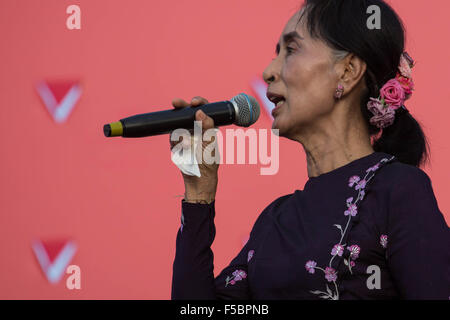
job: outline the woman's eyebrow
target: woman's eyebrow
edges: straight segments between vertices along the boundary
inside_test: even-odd
[[[283,36],[283,42],[286,43],[292,41],[292,40],[297,38],[303,40],[304,38],[299,35],[296,31],[293,31],[288,33],[284,35]],[[280,48],[280,43],[277,43],[276,48],[276,54],[279,54]]]
[[[303,40],[303,37],[299,35],[296,31],[293,31],[288,33],[284,35],[283,36],[283,40],[284,42],[288,42],[296,38]]]

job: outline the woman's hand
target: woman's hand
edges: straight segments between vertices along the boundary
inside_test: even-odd
[[[205,149],[209,144],[208,150],[214,149],[211,153],[212,155],[217,157],[221,155],[216,155],[213,153],[217,150],[216,145],[217,144],[215,136],[213,136],[212,141],[201,141],[197,147],[196,154],[201,177],[187,175],[183,173],[182,174],[185,186],[185,201],[195,203],[211,203],[215,198],[218,180],[218,171],[219,163],[207,164],[203,159],[199,159],[198,154],[199,152],[202,156]],[[174,99],[172,102],[173,108],[197,107],[208,103],[207,99],[197,96],[192,99],[190,104],[182,99]],[[214,122],[212,118],[208,116],[202,111],[198,110],[195,114],[195,121],[202,121],[202,136],[205,131],[214,127]],[[193,148],[193,136],[191,130],[191,137],[190,141],[183,141],[181,136],[180,141],[170,141],[171,149],[181,141],[183,144],[183,148]]]

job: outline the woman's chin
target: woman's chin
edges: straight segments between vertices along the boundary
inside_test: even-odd
[[[272,124],[272,132],[276,131],[278,136],[282,136],[283,135],[284,127],[282,123],[283,122],[279,120],[278,117],[275,117]]]

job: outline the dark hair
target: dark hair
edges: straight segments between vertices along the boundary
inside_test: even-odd
[[[366,62],[367,68],[365,79],[368,90],[363,94],[361,102],[361,110],[369,128],[369,132],[373,140],[373,147],[375,151],[388,153],[395,156],[401,162],[419,167],[427,162],[430,154],[428,142],[422,128],[409,112],[401,108],[397,109],[394,124],[382,130],[371,124],[370,120],[373,115],[366,107],[370,97],[378,98],[380,89],[388,80],[395,78],[405,44],[405,34],[402,22],[393,9],[382,0],[305,0],[299,21],[305,16],[306,27],[311,37],[324,40],[332,49],[351,52]],[[380,7],[381,21],[381,29],[368,29],[367,24],[368,15],[367,8],[372,5]]]

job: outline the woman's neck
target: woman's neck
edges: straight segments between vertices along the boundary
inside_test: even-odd
[[[308,136],[304,136],[301,143],[305,151],[306,156],[308,177],[316,177],[322,174],[332,171],[353,161],[374,153],[369,134],[368,129],[362,122],[353,122],[353,125],[343,125],[339,127],[327,125],[322,127],[327,129],[320,130],[316,130],[315,133]]]
[[[309,178],[318,176],[322,174],[327,173],[345,165],[353,161],[364,157],[369,155],[374,152],[372,146],[363,148],[362,146],[357,150],[351,150],[343,148],[325,149],[317,149],[309,151],[306,151],[306,156],[308,176]]]

